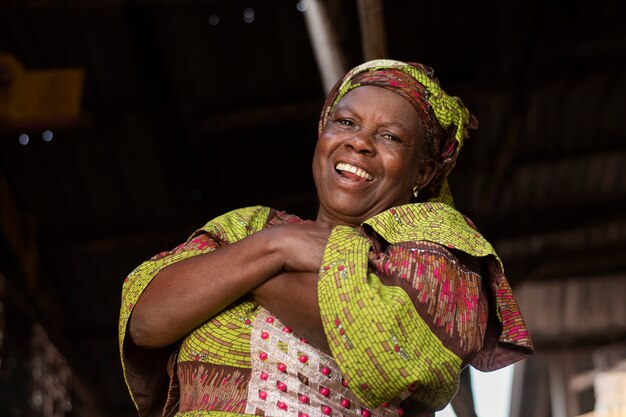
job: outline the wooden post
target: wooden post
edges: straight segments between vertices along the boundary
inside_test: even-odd
[[[511,395],[509,417],[552,417],[550,410],[550,396],[548,380],[548,364],[549,358],[540,352],[515,365]]]
[[[305,20],[317,63],[321,73],[322,82],[325,93],[330,92],[331,88],[343,75],[345,71],[345,66],[336,35],[337,31],[333,27],[333,19],[327,3],[322,0],[307,0],[307,8],[304,14]]]
[[[471,380],[470,367],[468,366],[460,373],[460,382],[458,391],[451,401],[452,407],[457,417],[477,417],[475,409],[471,384]]]
[[[551,353],[548,362],[548,370],[550,394],[552,409],[552,417],[568,417],[578,415],[579,413],[575,398],[569,385],[570,380],[573,374],[573,364],[574,358],[572,352],[565,350]]]
[[[363,56],[366,61],[383,58],[387,58],[386,41],[384,20],[383,9],[383,5],[381,0],[358,0],[358,7],[362,42]]]

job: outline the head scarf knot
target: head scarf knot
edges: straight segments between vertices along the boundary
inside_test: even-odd
[[[429,155],[439,163],[439,169],[427,187],[421,191],[421,199],[442,202],[453,205],[452,197],[446,179],[453,167],[463,142],[469,135],[468,130],[477,128],[478,123],[459,98],[446,94],[440,86],[432,68],[422,64],[382,59],[367,62],[356,67],[350,71],[334,86],[325,102],[319,124],[318,132],[322,133],[336,104],[350,91],[361,86],[376,86],[395,92],[408,101],[415,109],[424,127]]]

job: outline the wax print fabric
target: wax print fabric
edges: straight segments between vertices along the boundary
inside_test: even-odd
[[[165,349],[140,349],[127,340],[126,329],[133,307],[152,278],[166,265],[228,245],[264,228],[301,220],[297,217],[258,206],[236,210],[212,220],[176,249],[157,255],[134,270],[124,281],[119,332],[120,348],[126,381],[140,416],[208,416],[219,417],[247,415],[310,417],[336,416],[432,416],[436,410],[444,407],[455,393],[460,370],[469,363],[483,370],[493,370],[524,358],[533,348],[519,311],[493,249],[468,220],[451,207],[441,203],[421,203],[392,208],[372,218],[357,228],[336,226],[330,235],[320,270],[318,297],[324,328],[331,350],[331,356],[308,344],[270,312],[245,297],[198,327],[179,343]]]

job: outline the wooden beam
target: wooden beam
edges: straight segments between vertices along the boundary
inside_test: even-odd
[[[574,226],[572,222],[569,227],[555,228],[551,230],[545,229],[540,229],[522,234],[514,234],[513,230],[506,235],[491,239],[499,254],[510,261],[525,261],[533,257],[544,257],[547,252],[557,256],[582,251],[605,251],[622,248],[626,245],[626,218],[615,217],[611,218],[611,212],[605,212],[606,219],[597,218],[580,220],[581,224]],[[584,213],[584,211],[576,211],[576,213]],[[502,222],[501,227],[507,227]],[[511,214],[512,219],[517,218]]]
[[[612,158],[619,158],[626,161],[626,141],[624,141],[622,136],[614,135],[601,135],[603,136],[594,138],[593,142],[584,144],[584,146],[579,146],[547,150],[535,155],[515,158],[515,164],[514,169],[540,169],[546,166],[553,166],[557,164],[565,163],[572,164],[583,161],[591,162],[597,159],[608,160]],[[549,138],[544,139],[549,141]]]
[[[329,92],[334,84],[342,77],[346,70],[346,66],[344,57],[340,49],[337,37],[337,31],[334,25],[335,20],[328,1],[320,0],[307,0],[307,8],[304,14],[306,25],[313,48],[314,53],[321,75],[323,86],[325,93]]]
[[[535,347],[543,352],[546,346],[552,346],[556,349],[595,344],[606,344],[621,340],[626,336],[626,324],[619,319],[626,316],[626,307],[623,302],[626,277],[622,271],[609,275],[590,275],[547,282],[528,282],[516,288],[515,293],[520,308],[524,313],[524,319],[530,331]]]
[[[362,43],[363,54],[365,61],[374,59],[387,58],[385,27],[382,0],[358,0],[358,6]]]
[[[537,53],[539,45],[548,25],[547,16],[541,15],[538,19],[534,20],[529,27],[529,37],[519,49],[519,55],[516,64],[517,71],[509,88],[511,100],[506,110],[502,112],[503,116],[500,121],[497,137],[501,138],[497,146],[497,153],[492,160],[494,161],[494,168],[485,188],[485,206],[490,208],[497,207],[497,202],[502,190],[506,185],[505,179],[509,177],[516,151],[522,142],[525,132],[521,131],[524,126],[524,121],[529,110],[530,90],[529,86],[532,82],[532,76],[536,71],[538,58]]]
[[[545,235],[565,234],[571,232],[572,230],[598,228],[609,223],[623,227],[626,220],[626,198],[619,196],[609,201],[598,202],[593,200],[583,201],[574,205],[546,205],[539,210],[526,209],[522,210],[513,210],[499,215],[489,216],[482,211],[479,215],[475,209],[472,218],[482,232],[493,242],[500,241],[504,244],[521,237],[534,237]]]
[[[626,270],[626,260],[623,255],[626,251],[626,244],[586,249],[582,248],[575,251],[563,251],[552,254],[548,251],[540,255],[530,255],[510,262],[504,258],[506,274],[510,282],[515,285],[520,282],[539,281],[576,278],[593,274],[597,276],[611,275]]]
[[[257,107],[225,112],[213,112],[203,117],[199,120],[200,130],[203,134],[232,133],[236,131],[249,130],[254,130],[265,127],[282,126],[286,124],[302,125],[304,123],[318,120],[323,104],[322,100],[310,100],[282,104],[271,106],[267,106]],[[206,139],[199,138],[198,141]]]

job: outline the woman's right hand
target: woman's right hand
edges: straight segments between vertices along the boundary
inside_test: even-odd
[[[303,222],[279,225],[265,231],[273,234],[272,239],[274,244],[278,245],[278,249],[282,255],[282,270],[292,272],[318,272],[321,265],[324,250],[329,236],[332,229],[318,222],[308,221]]]

